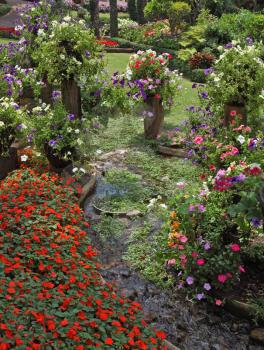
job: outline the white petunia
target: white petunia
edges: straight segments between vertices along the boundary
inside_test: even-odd
[[[243,144],[245,141],[245,137],[243,135],[239,135],[237,138],[237,141],[241,143],[239,144]]]
[[[24,162],[26,162],[28,158],[28,156],[26,155],[22,155],[21,157],[21,161]]]

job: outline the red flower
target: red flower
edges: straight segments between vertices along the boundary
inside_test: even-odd
[[[111,345],[114,343],[112,338],[108,338],[110,337],[106,338],[105,342],[106,343],[104,344]]]
[[[231,250],[235,252],[240,251],[240,245],[236,244],[232,244],[231,246]]]

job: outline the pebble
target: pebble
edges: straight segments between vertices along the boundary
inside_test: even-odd
[[[258,342],[261,342],[259,343],[264,344],[264,328],[255,328],[257,329],[253,329],[250,333],[250,337]]]

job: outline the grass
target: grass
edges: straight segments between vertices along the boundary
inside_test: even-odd
[[[110,14],[107,12],[101,12],[99,16],[101,20],[106,21],[106,20],[110,20]],[[118,15],[118,17],[125,18],[129,18],[129,17],[128,13],[123,12],[119,12]]]
[[[125,70],[129,60],[130,54],[124,53],[107,53],[106,56],[107,68],[108,72],[112,75],[114,72],[118,71],[122,74]]]

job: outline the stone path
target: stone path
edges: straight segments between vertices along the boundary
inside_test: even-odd
[[[18,14],[17,9],[18,9],[28,4],[29,4],[29,2],[20,0],[6,0],[7,3],[11,6],[12,6],[12,10],[9,13],[4,16],[0,17],[0,26],[10,27],[14,27],[18,18]]]

